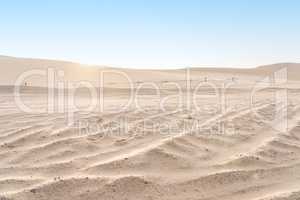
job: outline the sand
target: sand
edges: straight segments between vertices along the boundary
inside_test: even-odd
[[[107,200],[111,199],[122,200],[198,200],[202,199],[289,200],[300,199],[300,82],[300,64],[282,64],[266,66],[250,69],[205,69],[197,68],[189,70],[190,81],[186,81],[186,70],[153,70],[113,69],[105,67],[87,66],[68,62],[0,57],[0,70],[7,72],[7,76],[1,76],[0,101],[0,200]],[[91,99],[90,93],[84,89],[79,89],[76,94],[68,92],[70,88],[64,90],[63,96],[68,99],[72,94],[77,103],[76,109],[65,101],[57,101],[58,95],[54,95],[55,102],[54,109],[49,113],[48,106],[48,89],[41,87],[45,77],[27,77],[28,86],[22,86],[20,95],[22,102],[30,108],[31,112],[24,112],[17,103],[13,85],[20,74],[31,69],[44,69],[51,67],[65,72],[64,80],[69,81],[87,80],[96,85],[95,91],[105,91],[94,96],[97,100],[103,96],[104,106],[98,104],[90,110],[87,109]],[[124,77],[114,74],[108,76],[103,88],[96,84],[100,70],[113,70],[125,72],[132,81],[133,94],[131,94],[130,85]],[[284,67],[288,70],[287,80],[273,83],[274,73]],[[128,107],[124,107],[131,95],[136,99]],[[160,96],[157,95],[154,85],[159,88]],[[194,99],[190,99],[191,91],[195,92]],[[54,89],[54,94],[59,94],[60,89]],[[196,86],[205,82],[196,92]],[[57,108],[63,103],[63,112]],[[177,86],[182,87],[179,94]],[[225,85],[229,87],[223,93]]]

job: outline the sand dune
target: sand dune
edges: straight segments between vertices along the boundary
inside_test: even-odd
[[[0,200],[40,200],[59,199],[63,200],[126,199],[196,200],[204,199],[287,200],[300,199],[300,83],[300,69],[298,64],[280,64],[244,70],[232,69],[191,69],[191,88],[195,89],[197,81],[203,80],[215,86],[216,90],[206,86],[197,92],[196,104],[188,105],[188,91],[185,87],[180,95],[185,97],[183,106],[178,106],[178,98],[169,98],[164,101],[164,109],[160,108],[161,99],[179,93],[171,86],[162,86],[161,82],[168,83],[175,82],[182,86],[187,85],[185,70],[144,70],[122,69],[135,82],[134,89],[140,84],[150,82],[158,84],[162,96],[157,96],[156,91],[145,87],[140,90],[138,108],[135,101],[123,111],[120,107],[130,96],[126,80],[117,76],[110,77],[105,88],[105,108],[102,112],[97,109],[87,111],[84,106],[73,111],[66,106],[65,112],[47,112],[47,88],[38,88],[33,86],[44,86],[41,77],[30,78],[26,80],[31,85],[23,87],[20,95],[22,100],[32,108],[33,112],[23,112],[15,101],[13,83],[22,72],[31,69],[41,69],[49,67],[65,71],[65,81],[89,80],[96,83],[99,71],[110,69],[84,66],[68,62],[0,57],[0,70],[11,69],[7,75],[1,77],[0,98]],[[289,80],[283,85],[272,85],[267,88],[259,88],[251,102],[250,96],[258,82],[278,71],[287,66]],[[79,91],[74,99],[85,106],[90,98],[87,92]],[[224,83],[234,84],[224,93],[226,100],[218,97]],[[280,98],[284,93],[288,96],[285,107],[275,97]],[[72,111],[75,120],[70,126],[67,113]],[[287,119],[287,129],[280,128],[283,119]],[[284,118],[278,117],[285,110]],[[76,122],[84,122],[80,127]],[[41,112],[34,112],[36,108]]]
[[[88,80],[97,86],[99,79],[99,77],[102,71],[114,71],[123,72],[134,82],[157,82],[180,81],[185,81],[186,77],[185,69],[171,70],[149,70],[127,69],[122,69],[112,68],[105,66],[94,66],[64,61],[48,60],[39,59],[17,58],[5,56],[0,56],[0,72],[6,75],[0,77],[0,85],[13,85],[19,76],[24,72],[31,70],[46,70],[49,68],[57,71],[61,70],[65,73],[63,77],[65,81],[73,81]],[[206,77],[210,80],[222,80],[225,78],[230,78],[235,77],[241,81],[246,77],[250,80],[260,80],[265,77],[266,77],[283,68],[286,68],[288,72],[288,79],[292,81],[299,81],[300,64],[292,63],[282,63],[280,64],[268,65],[250,69],[206,68],[191,68],[191,79],[196,80]],[[106,76],[105,82],[109,87],[120,86],[128,86],[128,80],[121,74],[106,73],[110,76]],[[47,86],[47,80],[45,77],[37,76],[30,76],[27,81],[30,86]]]

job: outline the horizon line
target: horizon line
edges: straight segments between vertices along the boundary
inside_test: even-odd
[[[300,64],[300,63],[296,62],[289,62],[291,61],[286,62],[266,63],[257,65],[255,66],[233,66],[227,67],[227,66],[205,65],[198,65],[200,64],[182,66],[178,67],[167,68],[163,68],[163,66],[173,66],[171,65],[167,65],[153,66],[153,68],[145,66],[129,66],[125,65],[101,64],[94,64],[83,62],[76,60],[67,59],[61,58],[39,57],[15,56],[0,54],[0,58],[4,58],[4,57],[12,59],[16,59],[35,60],[49,61],[56,62],[60,62],[76,64],[82,65],[82,67],[92,67],[113,68],[139,70],[161,70],[165,71],[174,70],[181,70],[190,68],[193,69],[238,69],[242,70],[253,69],[261,67],[273,65],[294,64]]]

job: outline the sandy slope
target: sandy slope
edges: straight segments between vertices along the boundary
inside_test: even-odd
[[[115,71],[116,73],[107,73],[106,79],[103,81],[111,87],[128,85],[128,79],[118,72],[123,72],[134,82],[156,82],[179,81],[184,81],[186,77],[185,69],[171,70],[148,70],[126,69],[116,69],[103,66],[90,66],[71,62],[51,60],[34,59],[7,57],[9,56],[0,56],[0,72],[6,76],[0,76],[0,85],[14,85],[15,82],[22,73],[31,70],[44,70],[46,73],[48,68],[53,69],[57,71],[62,70],[64,73],[63,79],[66,81],[75,81],[86,80],[96,85],[98,85],[100,74],[104,71]],[[203,80],[205,77],[209,80],[219,80],[230,79],[234,77],[238,80],[260,80],[265,77],[282,68],[288,68],[288,77],[291,81],[300,80],[299,74],[300,72],[300,64],[290,63],[280,63],[282,64],[277,64],[248,69],[237,69],[215,68],[192,68],[190,76],[192,80]],[[31,76],[26,80],[30,86],[47,86],[47,77],[39,76]]]
[[[208,74],[215,74],[213,82],[218,88],[231,77],[242,77],[226,94],[228,107],[220,113],[219,105],[220,101],[215,96],[216,92],[208,88],[198,91],[199,96],[196,100],[198,107],[189,106],[178,107],[176,99],[168,99],[165,110],[161,110],[158,105],[162,98],[175,93],[174,88],[161,87],[161,98],[147,88],[142,89],[139,99],[141,111],[135,105],[120,111],[120,105],[128,100],[129,91],[125,89],[127,85],[117,79],[110,79],[124,89],[107,88],[105,93],[106,109],[101,113],[97,108],[91,112],[84,111],[84,106],[75,112],[76,122],[85,122],[80,126],[68,126],[66,113],[55,112],[51,113],[23,113],[15,103],[12,86],[0,87],[0,199],[30,200],[34,199],[89,200],[101,199],[132,200],[150,199],[175,200],[224,199],[267,200],[300,199],[300,84],[294,82],[290,85],[284,85],[288,88],[288,102],[287,106],[288,130],[280,131],[274,113],[278,108],[274,100],[274,94],[283,90],[277,87],[262,90],[255,95],[255,102],[249,107],[249,95],[257,81],[272,72],[270,67],[263,67],[255,70],[211,70]],[[170,72],[162,71],[144,71],[124,70],[136,81],[151,81],[175,80],[179,83],[184,77],[184,72],[180,70]],[[29,87],[22,90],[22,98],[30,107],[44,111],[47,106],[47,90]],[[192,69],[192,77],[201,79],[207,75],[207,70]],[[81,92],[75,98],[84,105],[88,102],[87,93]],[[15,63],[14,58],[1,58],[0,63]],[[15,71],[14,75],[2,78],[2,82],[13,78],[20,71]],[[31,64],[36,65],[49,62],[32,60]],[[300,78],[293,73],[290,79],[294,81]],[[22,65],[29,61],[17,60]],[[186,96],[188,90],[183,90],[182,96]],[[83,77],[70,76],[73,80]],[[84,79],[90,75],[83,73]],[[198,126],[194,127],[195,122]]]

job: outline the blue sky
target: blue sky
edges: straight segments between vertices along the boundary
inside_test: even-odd
[[[172,68],[192,66],[245,67],[281,62],[300,62],[300,1],[294,0],[142,0],[30,0],[23,1],[15,0],[0,0],[0,54],[13,56],[70,60],[90,64],[97,64],[141,68]]]

